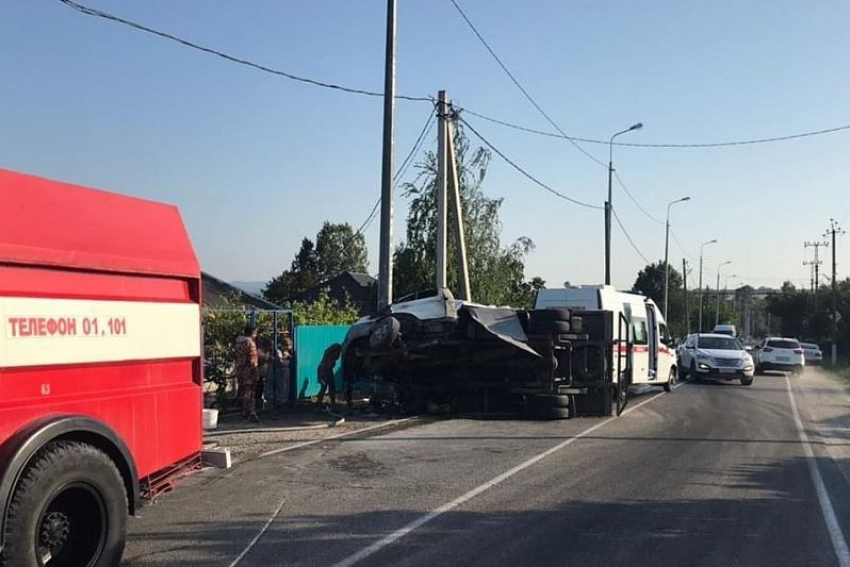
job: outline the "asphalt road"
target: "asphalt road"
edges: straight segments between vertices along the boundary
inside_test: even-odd
[[[224,565],[228,566],[319,565],[441,566],[445,565],[672,566],[850,566],[843,543],[850,538],[850,489],[847,459],[837,458],[850,442],[849,430],[842,427],[850,413],[846,390],[813,372],[788,383],[783,375],[757,377],[753,386],[687,384],[666,395],[653,389],[633,397],[628,415],[611,419],[585,418],[554,422],[456,419],[423,423],[363,439],[354,435],[243,463],[228,471],[204,473],[144,511],[144,517],[133,521],[125,565]],[[828,430],[815,414],[826,405],[832,408]],[[787,384],[791,384],[802,424],[798,430]]]

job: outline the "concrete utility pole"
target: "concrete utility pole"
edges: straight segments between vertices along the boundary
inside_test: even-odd
[[[608,193],[604,208],[605,218],[605,285],[611,285],[611,236],[612,214],[612,181],[614,169],[613,166],[613,143],[615,138],[620,135],[633,131],[641,129],[644,125],[641,123],[637,123],[628,128],[612,135],[609,141],[608,187]]]
[[[720,296],[720,286],[719,288],[720,280],[720,274],[721,268],[725,265],[731,264],[731,261],[725,261],[718,265],[717,271],[716,294],[716,311],[715,326],[719,325],[719,318]]]
[[[383,140],[381,202],[379,256],[378,309],[388,306],[392,302],[393,294],[392,288],[393,280],[392,270],[393,186],[395,74],[396,0],[388,0],[387,5],[384,105]]]
[[[665,320],[668,320],[668,307],[669,285],[669,277],[670,269],[668,261],[670,222],[670,209],[674,204],[682,202],[689,201],[691,197],[687,196],[670,202],[667,207],[665,241],[665,252],[664,256],[665,272],[664,303],[663,313]]]
[[[700,247],[699,276],[698,320],[698,325],[697,332],[701,334],[703,327],[702,323],[703,315],[702,317],[703,309],[703,250],[705,246],[716,243],[717,239],[712,239],[712,240],[702,243]]]
[[[837,304],[837,286],[836,239],[836,235],[845,233],[845,231],[839,227],[839,223],[834,218],[830,218],[830,227],[823,236],[831,236],[832,244],[832,279],[831,283],[832,301],[832,310],[833,314],[832,321],[832,332],[831,363],[834,367],[837,363],[838,315]]]
[[[448,150],[447,138],[448,134],[448,108],[446,102],[446,92],[442,90],[438,92],[437,114],[438,122],[437,187],[437,231],[436,254],[436,280],[435,285],[438,293],[447,286],[447,269],[446,264],[447,242],[447,193],[448,179],[447,172]]]
[[[688,272],[687,267],[687,261],[684,257],[682,260],[683,268],[683,285],[684,291],[685,313],[685,326],[686,334],[690,334],[690,324],[689,305],[689,301],[687,283],[687,276]]]
[[[469,301],[472,299],[471,294],[459,182],[458,168],[454,143],[453,111],[445,93],[442,89],[438,93],[437,112],[438,118],[437,195],[438,212],[437,218],[436,269],[436,287],[438,292],[447,287],[448,213],[451,208],[458,266],[458,283],[457,298]]]
[[[822,241],[808,242],[803,243],[805,248],[814,248],[814,260],[810,262],[804,262],[804,265],[812,265],[814,271],[812,291],[816,294],[819,289],[819,266],[823,263],[819,258],[819,249],[821,246],[828,247],[830,242],[826,241],[820,242]]]

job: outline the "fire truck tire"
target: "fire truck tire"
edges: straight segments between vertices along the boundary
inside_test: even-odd
[[[111,458],[93,445],[72,441],[54,441],[42,448],[24,471],[12,495],[7,518],[5,545],[0,563],[5,567],[34,567],[47,564],[111,567],[119,565],[125,544],[128,510],[127,496],[121,475]]]
[[[571,312],[567,309],[540,309],[531,312],[530,317],[531,321],[546,322],[562,321],[569,322],[571,319]]]

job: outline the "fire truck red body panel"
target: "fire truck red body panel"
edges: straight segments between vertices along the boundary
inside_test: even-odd
[[[129,449],[139,480],[200,452],[202,444],[202,380],[200,358],[200,268],[178,210],[174,207],[8,171],[0,170],[0,380],[0,447],[36,421],[64,416],[78,416],[94,420],[112,430]]]

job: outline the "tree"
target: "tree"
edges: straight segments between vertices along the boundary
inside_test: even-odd
[[[317,271],[323,281],[345,272],[354,272],[365,273],[368,268],[368,255],[364,235],[356,233],[349,223],[335,224],[326,221],[316,236],[316,246],[315,250]]]
[[[368,255],[363,235],[355,232],[348,223],[335,224],[326,221],[317,234],[315,241],[305,237],[289,269],[269,281],[263,291],[264,298],[280,305],[291,301],[300,294],[320,283],[347,271],[356,272],[366,272],[368,268]]]
[[[674,336],[684,336],[687,332],[687,326],[685,320],[685,296],[683,288],[683,279],[681,274],[671,265],[669,275],[669,286],[667,324]],[[663,313],[664,306],[665,266],[663,261],[646,265],[638,274],[632,289],[652,299]],[[695,321],[696,301],[691,301],[691,312],[692,320]],[[695,328],[697,324],[693,323],[690,328]]]
[[[521,237],[506,247],[502,247],[499,213],[503,200],[486,197],[482,187],[490,157],[489,151],[483,148],[471,149],[462,129],[457,127],[454,137],[458,167],[459,188],[470,277],[471,293],[476,302],[519,307],[530,307],[534,286],[524,280],[524,258],[535,246],[528,237]],[[419,173],[415,180],[403,185],[403,195],[411,200],[407,218],[406,241],[397,247],[394,256],[394,286],[396,298],[434,286],[437,221],[437,158],[434,152],[428,152],[423,162],[416,165]],[[458,290],[458,261],[455,247],[450,245],[447,250],[447,281],[449,289]],[[450,210],[448,226],[454,226]],[[449,234],[449,243],[453,242],[453,235]]]

